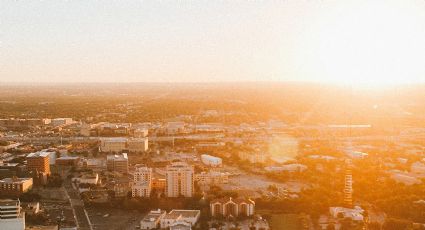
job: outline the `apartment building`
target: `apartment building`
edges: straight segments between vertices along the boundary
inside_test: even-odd
[[[150,197],[150,195],[152,187],[152,168],[149,168],[144,165],[136,165],[136,168],[134,173],[132,189],[132,196],[135,197]]]
[[[166,167],[166,187],[165,192],[168,197],[192,197],[194,192],[194,170],[193,166],[189,166],[187,163],[181,162],[174,162]]]

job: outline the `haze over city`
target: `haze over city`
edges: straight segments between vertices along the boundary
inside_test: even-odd
[[[194,1],[101,0],[9,1],[0,1],[0,230],[320,230],[425,230],[425,0],[368,0]]]
[[[292,1],[198,1],[194,2],[168,1],[30,1],[1,1],[0,6],[0,82],[186,82],[257,81],[296,81],[376,86],[424,82],[425,66],[425,26],[424,1],[417,0],[405,1],[398,0],[382,1]]]

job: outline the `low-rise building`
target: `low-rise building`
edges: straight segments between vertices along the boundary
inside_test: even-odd
[[[257,163],[265,163],[267,160],[269,156],[264,152],[240,152],[238,155],[241,160],[245,160],[249,162],[254,164]]]
[[[101,152],[105,152],[118,153],[126,149],[127,145],[127,140],[126,138],[122,138],[118,137],[120,138],[104,138],[101,140],[100,149]]]
[[[3,230],[24,230],[25,228],[25,213],[21,212],[21,208],[20,201],[18,200],[3,199],[1,200],[0,201],[0,229]]]
[[[294,163],[295,164],[290,164],[279,166],[268,166],[264,168],[266,171],[271,172],[280,172],[284,171],[289,172],[302,172],[306,170],[307,168],[307,166],[302,164],[298,164]]]
[[[76,156],[64,156],[56,159],[56,165],[59,166],[77,166],[79,164],[80,158]]]
[[[108,155],[107,158],[106,162],[107,164],[107,170],[117,172],[124,173],[128,173],[128,158],[127,153],[124,153],[120,154]]]
[[[246,216],[250,216],[254,215],[255,202],[250,199],[226,197],[228,198],[217,199],[213,200],[210,202],[210,206],[211,216],[216,217],[231,217]]]
[[[330,214],[333,218],[348,218],[354,221],[363,221],[364,218],[363,215],[364,210],[361,208],[357,206],[353,208],[354,209],[342,207],[331,207],[329,208]]]
[[[175,227],[179,226],[183,226],[187,227],[187,226],[191,227],[189,229],[196,224],[196,223],[199,219],[200,215],[200,210],[173,210],[166,214],[160,221],[160,227],[166,229],[168,228],[173,229],[180,229]],[[188,228],[183,228],[186,229]]]
[[[203,172],[196,174],[195,175],[195,181],[199,183],[197,184],[204,185],[218,185],[227,184],[229,180],[229,173],[225,173],[213,171],[209,171],[211,172]]]
[[[222,159],[218,157],[213,156],[205,154],[202,154],[201,157],[201,161],[206,165],[210,166],[217,167],[222,165]]]
[[[162,218],[166,215],[166,211],[158,209],[159,210],[153,210],[151,211],[141,220],[140,225],[140,229],[146,230],[150,230],[157,229],[160,227],[160,222]]]
[[[0,181],[0,194],[5,196],[18,197],[32,188],[33,184],[33,178],[21,178],[13,177],[11,178],[5,178],[1,180]]]
[[[139,153],[146,152],[148,149],[148,138],[146,137],[141,138],[141,137],[139,138],[131,138],[127,140],[127,148],[129,152],[134,153]]]
[[[75,178],[72,180],[80,184],[90,184],[95,185],[99,183],[99,177],[97,173],[92,173],[94,174],[87,174],[80,177]]]

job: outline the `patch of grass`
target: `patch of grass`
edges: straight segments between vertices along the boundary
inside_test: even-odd
[[[275,230],[299,230],[301,229],[300,225],[299,216],[296,214],[272,214],[271,217],[270,224],[272,229]]]

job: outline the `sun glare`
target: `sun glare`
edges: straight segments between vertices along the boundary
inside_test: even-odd
[[[314,71],[318,71],[318,79],[323,82],[366,87],[378,87],[402,84],[410,84],[419,82],[425,75],[425,25],[424,10],[411,2],[403,1],[354,1],[350,4],[333,5],[327,15],[323,14],[318,17],[312,32],[307,40],[306,46],[310,55],[315,56],[310,60],[314,69],[308,74],[314,74]]]

